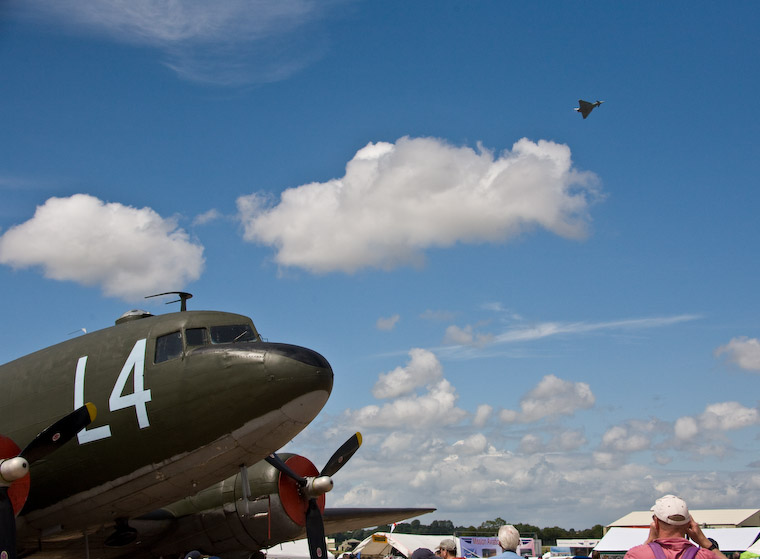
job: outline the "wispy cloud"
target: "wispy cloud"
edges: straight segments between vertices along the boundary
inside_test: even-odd
[[[379,318],[376,322],[376,329],[383,331],[389,331],[393,330],[400,319],[400,314],[395,314],[389,317],[383,317]]]
[[[654,317],[595,322],[546,322],[526,327],[520,327],[512,328],[496,336],[495,343],[508,343],[512,342],[536,340],[549,337],[563,335],[579,335],[597,331],[636,330],[665,327],[676,324],[700,319],[702,315],[690,314],[684,314],[666,317]]]
[[[237,85],[246,83],[275,81],[287,77],[317,57],[322,49],[318,35],[304,33],[304,27],[320,20],[328,9],[342,1],[320,2],[312,0],[228,0],[224,2],[207,2],[200,0],[184,0],[180,3],[154,0],[91,0],[85,3],[74,0],[29,0],[16,6],[16,14],[53,25],[72,32],[94,34],[116,41],[157,49],[162,55],[164,64],[184,79],[223,85]]]
[[[554,337],[566,337],[581,336],[597,333],[617,332],[621,331],[628,332],[667,327],[682,323],[698,320],[703,316],[696,314],[683,314],[671,316],[650,317],[600,321],[554,322],[550,321],[524,325],[521,317],[509,310],[507,322],[511,325],[497,333],[484,331],[482,325],[448,326],[443,337],[443,346],[433,349],[442,355],[454,359],[472,359],[492,356],[498,353],[498,348],[507,346],[518,347],[521,342],[528,343]]]

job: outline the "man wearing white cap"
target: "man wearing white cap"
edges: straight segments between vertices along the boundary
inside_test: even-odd
[[[624,559],[726,559],[725,555],[718,549],[717,544],[706,537],[699,526],[690,515],[686,503],[678,497],[673,495],[665,495],[656,501],[655,505],[651,509],[653,513],[653,520],[650,526],[649,537],[644,544],[631,548],[626,554]],[[695,546],[685,537],[687,536],[700,547]]]

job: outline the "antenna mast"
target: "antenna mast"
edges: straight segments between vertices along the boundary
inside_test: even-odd
[[[166,304],[170,304],[180,302],[181,306],[180,311],[184,313],[187,309],[186,301],[194,296],[191,293],[179,291],[171,291],[173,292],[168,292],[147,296],[144,298],[149,298],[167,295],[178,295],[179,299],[167,302]]]

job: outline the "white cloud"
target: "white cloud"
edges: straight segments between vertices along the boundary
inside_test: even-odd
[[[317,37],[304,33],[304,27],[322,18],[327,5],[310,0],[229,0],[211,3],[200,0],[184,0],[180,2],[158,2],[154,0],[91,0],[85,3],[74,0],[29,0],[16,6],[16,13],[35,20],[52,21],[59,27],[102,36],[116,41],[155,48],[163,54],[164,64],[184,79],[226,85],[273,81],[287,77],[317,57],[324,47],[314,42]]]
[[[409,394],[419,387],[439,381],[443,378],[442,367],[440,363],[433,353],[427,350],[416,348],[409,351],[410,361],[406,367],[398,367],[387,373],[381,373],[377,382],[371,391],[377,399],[387,399]]]
[[[629,453],[648,449],[650,445],[650,438],[646,435],[642,433],[632,432],[627,428],[623,426],[614,426],[605,432],[602,439],[602,443],[605,448],[610,448],[620,452],[624,452]]]
[[[493,412],[493,407],[487,404],[482,404],[478,406],[477,410],[472,422],[475,427],[481,428],[485,426],[485,425],[491,417]]]
[[[456,407],[457,394],[453,386],[443,376],[442,366],[434,354],[427,350],[415,348],[409,351],[410,359],[406,367],[399,367],[387,373],[381,373],[372,391],[374,398],[391,400],[381,406],[369,405],[357,410],[346,411],[347,420],[363,428],[371,429],[396,428],[401,427],[412,430],[434,426],[452,425],[460,422],[467,416],[466,412]]]
[[[579,172],[573,168],[568,146],[546,141],[520,140],[498,157],[484,148],[455,147],[439,139],[403,137],[394,144],[384,142],[372,143],[361,149],[347,165],[344,177],[323,183],[312,183],[283,191],[277,205],[270,205],[265,195],[255,194],[239,198],[238,207],[246,241],[272,246],[276,249],[275,261],[282,266],[295,266],[317,273],[339,271],[351,273],[364,268],[392,269],[399,266],[422,264],[425,249],[464,243],[503,242],[526,230],[539,226],[567,238],[580,239],[586,235],[589,202],[596,197],[593,174]]]
[[[78,194],[67,198],[51,198],[37,208],[34,217],[22,224],[12,227],[0,237],[0,262],[16,269],[41,267],[46,278],[73,281],[86,286],[99,285],[106,295],[130,299],[138,299],[156,292],[183,288],[187,283],[200,277],[204,263],[202,246],[191,242],[187,233],[178,227],[175,220],[163,218],[150,208],[137,209],[116,203],[105,203],[90,195]]]
[[[725,354],[726,358],[731,362],[743,369],[753,371],[760,371],[760,340],[753,338],[740,337],[732,339],[728,344],[721,346],[715,350],[715,356],[718,357]]]
[[[679,440],[691,440],[698,434],[699,430],[697,422],[695,418],[686,416],[687,417],[682,417],[676,420],[674,427],[674,431],[675,437]]]
[[[512,410],[503,410],[500,414],[501,420],[508,423],[515,422],[521,422],[526,423],[538,421],[544,418],[552,418],[565,415],[573,415],[578,409],[588,409],[594,406],[595,398],[588,384],[581,382],[572,382],[563,380],[553,375],[547,375],[540,381],[538,385],[522,398],[520,403],[521,411],[517,412]]]
[[[556,433],[546,442],[536,433],[527,433],[521,438],[518,449],[522,454],[533,454],[551,452],[571,452],[576,451],[588,443],[586,438],[581,430],[567,429]]]
[[[757,408],[748,408],[736,402],[723,402],[714,404],[708,405],[703,413],[699,416],[699,421],[702,428],[712,430],[723,431],[734,430],[756,425],[760,422],[760,414]]]
[[[453,446],[457,453],[470,456],[480,454],[484,452],[488,446],[486,437],[481,433],[474,433],[465,439],[455,442]]]
[[[484,347],[493,341],[494,336],[490,334],[476,332],[472,325],[466,325],[463,329],[455,325],[451,325],[446,329],[443,343],[450,345],[459,345],[479,347]]]
[[[456,424],[466,417],[466,412],[456,407],[456,401],[458,397],[454,388],[447,380],[444,379],[428,387],[428,391],[420,395],[416,394],[399,398],[381,406],[370,405],[355,411],[347,411],[347,420],[361,428],[371,429],[398,428],[417,429]]]
[[[556,322],[545,322],[526,327],[522,326],[511,328],[495,337],[496,343],[504,343],[535,340],[560,335],[582,334],[599,331],[612,330],[630,330],[662,327],[684,322],[696,320],[702,317],[698,315],[685,314],[666,317],[654,317],[638,319],[624,319],[612,321],[564,323]]]
[[[674,425],[673,434],[676,447],[688,450],[698,456],[705,457],[715,456],[723,457],[733,452],[733,448],[725,433],[731,431],[736,431],[760,424],[760,411],[756,408],[749,408],[739,403],[730,401],[711,404],[705,407],[705,411],[697,416],[686,416],[678,418]]]
[[[198,215],[194,218],[192,222],[194,226],[201,225],[205,225],[209,223],[219,219],[223,217],[219,211],[215,209],[211,209]]]
[[[384,331],[389,331],[393,330],[400,319],[400,315],[395,314],[391,316],[386,318],[382,317],[377,320],[376,325],[376,329]]]
[[[494,411],[488,404],[476,405],[474,412],[456,407],[456,389],[447,382],[441,367],[441,377],[422,386],[422,381],[410,383],[418,389],[383,403],[345,412],[334,418],[317,420],[339,426],[312,425],[293,445],[302,452],[309,445],[325,455],[320,464],[344,441],[347,429],[361,428],[364,440],[363,447],[335,479],[337,488],[328,496],[328,506],[435,506],[439,511],[421,521],[445,518],[467,525],[489,519],[514,517],[540,526],[565,525],[570,517],[578,529],[623,516],[631,510],[646,510],[657,497],[670,492],[682,493],[693,508],[749,508],[760,496],[760,475],[751,471],[713,473],[696,471],[692,461],[726,456],[726,446],[707,441],[703,448],[695,449],[686,441],[667,447],[673,426],[656,418],[634,419],[587,438],[583,429],[568,428],[566,422],[502,425],[495,429],[488,423]],[[545,399],[548,406],[560,406],[559,412],[567,414],[594,403],[590,388],[551,376],[542,379],[523,400]],[[746,408],[736,403],[706,407],[705,413],[716,415],[715,429],[748,424]],[[323,439],[324,434],[341,432],[332,440]],[[561,400],[576,401],[574,406],[562,407]],[[684,462],[687,469],[680,471],[673,465]],[[521,412],[512,412],[517,419],[528,418]],[[649,465],[638,464],[652,454]],[[630,459],[637,452],[636,464]],[[700,448],[706,437],[700,437]]]

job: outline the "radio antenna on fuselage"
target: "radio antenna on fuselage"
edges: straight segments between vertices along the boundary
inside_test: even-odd
[[[173,292],[168,292],[147,296],[144,298],[149,298],[167,295],[178,295],[179,299],[167,302],[166,304],[170,304],[180,302],[181,306],[180,311],[184,313],[187,309],[186,301],[194,296],[191,293],[178,291],[171,291]]]

